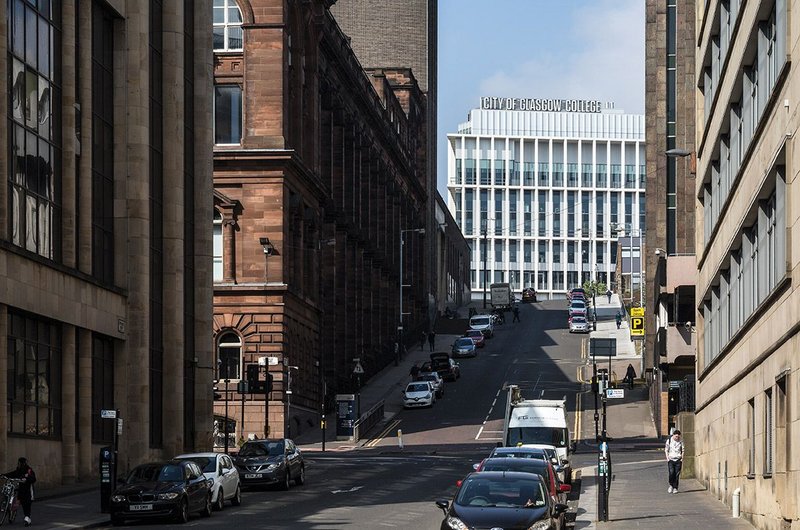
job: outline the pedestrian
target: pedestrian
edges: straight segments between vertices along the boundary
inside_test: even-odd
[[[681,438],[681,430],[675,429],[672,434],[667,440],[665,446],[665,456],[668,464],[669,484],[668,493],[678,494],[679,479],[682,467],[682,461],[684,454],[684,443]]]
[[[616,325],[617,329],[620,329],[621,325],[622,317],[621,313],[618,311],[617,310],[616,317]]]
[[[512,322],[520,322],[519,312],[519,308],[515,306],[513,309],[513,317]]]
[[[428,340],[430,349],[430,353],[434,351],[435,343],[435,333],[432,329],[428,334]]]
[[[427,338],[427,335],[425,331],[424,330],[421,332],[420,341],[420,350],[424,350],[424,346]]]
[[[19,485],[18,489],[17,496],[22,506],[24,514],[24,525],[27,527],[32,524],[31,515],[31,506],[33,499],[33,485],[36,481],[36,477],[34,471],[29,465],[25,457],[20,457],[18,460],[17,468],[11,472],[5,473],[5,477],[16,479],[24,479],[23,483]]]
[[[611,303],[612,292],[609,288],[609,290],[607,290],[606,294],[608,302],[609,303]]]
[[[418,377],[420,370],[420,368],[416,363],[411,367],[410,372],[411,380],[414,381]]]
[[[636,373],[634,368],[632,364],[629,363],[626,373],[626,374],[625,378],[628,384],[630,389],[633,389],[633,384],[636,377]]]

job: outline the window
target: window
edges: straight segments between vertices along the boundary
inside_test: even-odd
[[[774,446],[773,439],[774,431],[773,416],[772,389],[765,391],[764,412],[764,470],[763,475],[770,476],[773,471],[773,458]]]
[[[229,331],[222,334],[219,341],[217,361],[218,370],[217,373],[217,379],[221,380],[230,379],[240,379],[241,354],[242,346],[241,338],[235,333]]]
[[[113,104],[113,18],[109,11],[95,4],[93,10],[92,53],[92,135],[92,270],[92,275],[105,284],[114,284],[114,177]]]
[[[116,422],[101,418],[101,410],[108,409],[115,409],[114,398],[114,352],[113,339],[94,333],[92,343],[92,415],[92,443],[107,443],[113,441],[113,432]]]
[[[10,78],[7,104],[9,109],[7,122],[9,159],[7,173],[9,194],[8,207],[10,237],[13,244],[52,260],[60,259],[61,147],[60,46],[60,2],[38,2],[42,9],[36,9],[36,2],[14,1],[8,3],[7,31],[10,36],[7,61]]]
[[[234,0],[214,0],[213,7],[213,45],[214,51],[241,51],[243,47],[242,17],[240,9]]]
[[[222,232],[223,220],[221,214],[216,210],[214,211],[213,228],[213,280],[218,282],[223,280],[223,237]]]
[[[756,427],[755,404],[755,400],[751,398],[748,402],[748,433],[749,445],[748,476],[753,476],[755,472],[756,438],[755,437]]]
[[[504,245],[502,240],[496,240],[494,244],[495,254],[495,262],[499,263],[503,263],[503,255]]]
[[[504,191],[495,191],[494,229],[495,235],[503,235],[503,217],[505,197]]]
[[[236,85],[217,85],[215,88],[215,98],[214,117],[215,139],[215,144],[240,144],[242,135],[242,90],[240,86]]]
[[[517,190],[509,190],[509,235],[516,235],[518,226],[517,216],[518,198],[518,194]]]
[[[561,241],[553,241],[552,246],[553,252],[552,263],[557,264],[561,263]]]
[[[484,186],[488,186],[491,184],[490,173],[490,160],[482,159],[480,162],[480,171],[479,175],[480,179],[479,181],[480,185]]]
[[[567,244],[567,263],[572,264],[576,263],[575,262],[575,256],[576,246],[574,241],[568,241]]]
[[[495,160],[495,177],[494,181],[495,185],[505,185],[505,165],[504,160]]]
[[[61,330],[59,325],[48,321],[9,310],[8,315],[8,338],[7,347],[8,357],[7,376],[8,432],[23,435],[53,438],[61,437]]]

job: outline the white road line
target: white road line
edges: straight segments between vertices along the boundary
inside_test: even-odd
[[[475,438],[475,440],[478,440],[480,437],[484,427],[482,426],[481,426]]]

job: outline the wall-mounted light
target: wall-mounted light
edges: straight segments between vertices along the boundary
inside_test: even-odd
[[[270,241],[268,237],[259,237],[259,241],[263,248],[264,254],[268,256],[273,254],[275,247]]]

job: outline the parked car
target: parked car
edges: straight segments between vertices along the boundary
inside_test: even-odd
[[[459,338],[453,344],[451,352],[454,357],[473,357],[477,356],[477,348],[472,338]]]
[[[569,332],[572,333],[574,332],[587,333],[590,331],[590,325],[585,316],[576,313],[570,317],[569,322]]]
[[[432,407],[436,400],[435,392],[431,383],[427,381],[416,381],[408,383],[403,393],[403,408],[426,407]]]
[[[545,452],[553,466],[554,470],[561,481],[567,484],[571,484],[571,465],[567,459],[559,456],[556,446],[544,444],[532,444],[527,447],[541,449]]]
[[[241,502],[241,491],[239,474],[230,456],[224,453],[204,453],[184,454],[177,456],[175,460],[191,460],[197,464],[207,479],[212,480],[212,503],[215,509],[223,510],[225,501],[229,501],[235,506],[239,506]]]
[[[470,329],[481,331],[485,337],[489,338],[493,336],[494,329],[493,316],[486,314],[479,314],[471,317],[469,323]]]
[[[418,376],[414,380],[421,381],[426,381],[431,382],[433,388],[437,399],[443,397],[444,387],[444,382],[437,372],[420,372]]]
[[[482,472],[469,474],[462,482],[452,500],[437,500],[436,504],[445,513],[440,529],[445,530],[464,528],[525,528],[544,529],[557,528],[559,517],[569,509],[565,504],[553,503],[540,476],[531,473],[509,472]]]
[[[502,472],[517,472],[532,473],[538,475],[542,480],[553,504],[561,503],[566,505],[567,499],[567,495],[571,490],[571,486],[567,484],[563,484],[558,478],[552,464],[548,461],[533,459],[507,458],[489,458],[483,464],[481,472],[489,472],[493,471]],[[561,529],[565,527],[564,512],[558,518],[557,528]]]
[[[587,306],[584,301],[576,300],[571,302],[568,311],[570,317],[577,315],[587,317]]]
[[[468,337],[472,340],[476,347],[480,348],[485,346],[486,342],[485,338],[480,330],[470,329],[465,332],[464,337]]]
[[[582,288],[574,288],[569,291],[569,292],[567,296],[571,300],[575,298],[583,299],[585,300],[587,295],[584,289]]]
[[[426,365],[430,365],[430,371],[435,371],[444,381],[455,381],[460,378],[460,366],[445,352],[435,352],[430,354],[431,363],[425,363],[421,371],[424,372],[429,370],[424,369]]]
[[[276,485],[284,490],[289,490],[291,480],[297,485],[305,484],[305,466],[303,456],[291,439],[277,439],[251,440],[244,443],[239,452],[234,458],[234,462],[238,469],[241,479],[241,484],[246,487],[253,486]]]
[[[536,295],[536,291],[532,288],[527,288],[522,291],[522,296],[521,301],[524,303],[531,303],[537,301]]]
[[[122,525],[126,520],[138,519],[171,518],[180,523],[187,522],[191,513],[199,513],[206,517],[210,516],[212,511],[211,481],[205,477],[198,465],[190,460],[170,460],[172,461],[147,463],[135,467],[110,497],[110,515],[112,526]]]

